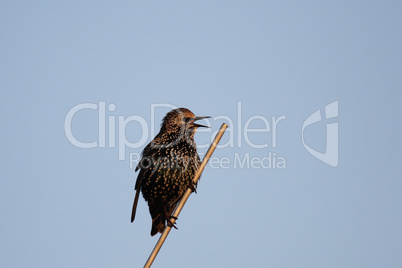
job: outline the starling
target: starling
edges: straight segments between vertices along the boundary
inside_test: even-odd
[[[169,112],[163,119],[160,131],[156,136],[144,149],[142,153],[142,157],[135,170],[140,170],[135,186],[136,191],[131,218],[131,222],[134,221],[140,190],[148,205],[152,220],[151,237],[159,232],[162,233],[167,223],[170,227],[175,227],[171,222],[171,215],[182,196],[188,188],[195,190],[193,179],[197,170],[200,165],[200,160],[194,139],[194,135],[198,127],[207,127],[194,122],[201,119],[210,118],[207,116],[201,117],[197,117],[189,110],[185,108],[179,108]]]

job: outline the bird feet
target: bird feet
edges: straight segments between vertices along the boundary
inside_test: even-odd
[[[196,188],[196,183],[195,185],[192,181],[189,186],[189,187],[192,191],[193,192],[197,193]]]
[[[165,216],[167,223],[167,225],[170,227],[174,227],[172,228],[179,229],[175,226],[175,222],[171,223],[173,222],[170,220],[173,219],[174,219],[174,221],[178,220],[177,219],[177,217],[170,215],[169,214],[165,205]]]
[[[171,219],[177,220],[177,217],[171,216],[169,216],[167,220],[167,225],[170,227],[174,227],[172,228],[178,229],[175,225],[175,223],[172,223]]]

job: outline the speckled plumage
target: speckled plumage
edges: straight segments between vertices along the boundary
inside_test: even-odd
[[[159,232],[162,233],[170,216],[180,199],[188,188],[195,189],[192,180],[200,163],[200,159],[198,155],[196,145],[194,141],[194,135],[198,127],[205,127],[193,122],[207,117],[197,117],[189,110],[185,108],[180,108],[171,111],[164,117],[160,131],[157,135],[144,149],[142,153],[142,158],[135,171],[140,170],[135,186],[136,194],[134,201],[131,220],[133,223],[135,216],[136,208],[140,190],[144,198],[148,203],[149,209],[152,219],[152,225],[151,234],[152,236]]]

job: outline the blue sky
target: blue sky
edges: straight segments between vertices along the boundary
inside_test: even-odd
[[[264,1],[177,1],[144,3],[137,1],[121,1],[110,3],[103,1],[12,1],[0,3],[0,63],[1,154],[0,220],[0,266],[6,267],[142,267],[158,239],[150,236],[151,221],[145,201],[140,199],[135,222],[131,225],[130,217],[136,174],[130,167],[130,157],[140,153],[146,142],[151,141],[151,126],[156,130],[170,106],[190,108],[196,115],[210,115],[211,132],[197,132],[196,143],[206,145],[223,122],[232,122],[218,149],[214,153],[216,163],[206,166],[196,195],[191,195],[178,220],[178,230],[172,230],[153,267],[300,267],[398,267],[402,265],[401,166],[401,76],[402,48],[400,1],[290,1],[279,3]],[[326,136],[336,137],[338,165],[334,167],[318,159],[307,151],[302,142],[302,124],[319,109],[322,120],[304,128],[304,143],[322,154],[331,140]],[[82,104],[96,108],[77,111],[68,127],[76,139],[82,142],[98,142],[98,147],[87,149],[75,147],[66,135],[65,119],[71,109]],[[105,103],[105,131],[99,136],[99,110]],[[335,102],[338,117],[326,118],[325,106]],[[125,160],[119,160],[123,138],[132,144],[139,142],[136,148],[122,147]],[[269,129],[264,132],[248,132],[244,129]],[[101,135],[105,135],[105,147],[99,147]],[[283,118],[273,131],[274,118]],[[282,161],[281,168],[265,164]],[[109,143],[110,133],[115,136],[115,146]],[[134,119],[124,126],[120,123],[128,118]],[[205,146],[199,146],[200,154],[207,152]],[[338,131],[328,130],[329,125],[338,127]]]

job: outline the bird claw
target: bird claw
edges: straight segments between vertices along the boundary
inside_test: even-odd
[[[193,193],[194,192],[197,193],[196,188],[196,186],[192,181],[189,186],[189,187]]]
[[[178,229],[175,225],[175,223],[173,223],[172,224],[171,219],[177,220],[177,217],[173,216],[170,216],[167,221],[167,225],[170,227],[172,227],[176,229]]]

